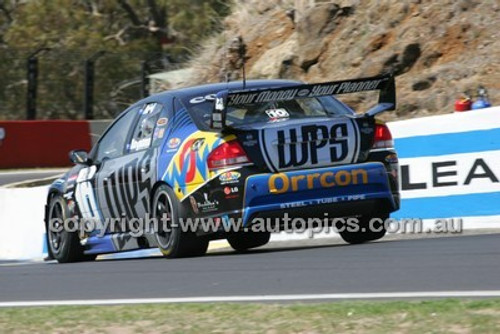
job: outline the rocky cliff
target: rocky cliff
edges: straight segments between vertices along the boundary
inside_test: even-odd
[[[480,84],[486,87],[494,104],[500,105],[500,2],[496,0],[447,0],[437,1],[415,0],[397,1],[375,0],[341,1],[297,0],[293,1],[275,0],[235,1],[232,12],[224,21],[224,31],[207,41],[191,65],[197,75],[190,79],[190,84],[219,81],[227,75],[232,79],[238,79],[241,75],[241,63],[234,59],[234,54],[245,52],[247,78],[288,78],[314,82],[371,76],[390,71],[396,74],[398,98],[397,112],[385,115],[386,119],[405,118],[452,112],[455,99],[463,92],[469,90],[473,95]],[[366,95],[346,97],[345,101],[361,111],[373,102],[373,98]]]

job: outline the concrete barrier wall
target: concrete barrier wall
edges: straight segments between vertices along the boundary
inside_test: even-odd
[[[400,174],[402,193],[402,204],[401,209],[394,217],[417,218],[436,218],[469,217],[478,222],[500,221],[500,150],[500,106],[487,109],[394,122],[389,125],[395,139],[395,144],[400,160]]]
[[[500,228],[500,107],[472,111],[465,113],[443,115],[389,123],[400,158],[401,169],[400,174],[402,189],[402,208],[392,216],[398,218],[422,218],[432,224],[434,218],[464,218],[464,228]],[[0,228],[3,232],[0,236],[0,259],[25,259],[42,258],[46,245],[44,246],[43,211],[47,187],[25,189],[0,189]],[[273,240],[298,239],[294,234],[279,234]]]

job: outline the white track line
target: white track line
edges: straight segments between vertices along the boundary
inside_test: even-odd
[[[328,294],[309,294],[287,295],[267,295],[245,296],[186,297],[178,298],[149,298],[127,299],[107,299],[85,300],[70,300],[36,301],[0,302],[0,308],[5,307],[25,307],[48,306],[68,306],[72,305],[76,306],[87,305],[110,305],[143,304],[178,303],[202,303],[225,302],[259,302],[300,301],[323,300],[376,299],[393,299],[416,298],[468,298],[491,297],[500,297],[500,290],[481,291],[442,291],[420,292],[393,292],[371,293],[350,293]]]
[[[66,167],[68,168],[47,169],[29,169],[5,171],[0,171],[0,176],[7,175],[15,175],[32,174],[36,174],[63,173],[69,170],[72,167]]]
[[[65,174],[63,173],[61,174],[53,175],[48,177],[40,178],[27,179],[22,181],[15,182],[3,185],[2,187],[5,188],[14,188],[23,187],[23,185],[28,184],[37,183],[54,180],[54,181],[59,178],[60,178]]]

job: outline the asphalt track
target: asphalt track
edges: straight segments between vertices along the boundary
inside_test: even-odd
[[[409,296],[417,292],[435,293],[438,298],[442,291],[460,291],[467,295],[470,291],[493,291],[493,294],[483,292],[484,296],[500,295],[500,234],[479,235],[437,238],[385,241],[360,245],[346,245],[339,242],[314,246],[284,247],[281,242],[272,247],[243,254],[226,251],[221,251],[198,258],[167,260],[160,257],[120,260],[103,260],[94,262],[61,265],[54,263],[16,264],[0,264],[0,302],[39,301],[105,300],[111,299],[213,297],[231,300],[231,296],[247,296],[250,300],[254,296],[279,295],[361,294],[386,293],[405,293]]]
[[[9,184],[21,182],[26,181],[36,180],[44,178],[52,177],[63,174],[65,171],[65,169],[42,169],[38,170],[30,170],[8,171],[0,171],[0,186],[4,186]]]

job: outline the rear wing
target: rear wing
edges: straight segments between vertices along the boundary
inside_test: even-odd
[[[395,84],[394,77],[390,75],[329,82],[314,84],[300,84],[293,86],[265,89],[255,89],[232,91],[224,90],[216,94],[214,106],[211,119],[211,128],[216,129],[223,129],[226,125],[226,112],[228,107],[239,105],[292,100],[302,98],[309,98],[342,94],[379,90],[379,100],[377,105],[367,111],[363,116],[372,117],[382,112],[390,110],[395,110],[396,104]]]

